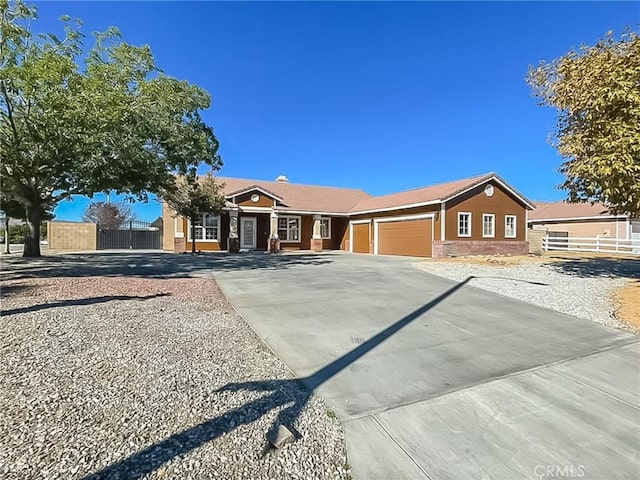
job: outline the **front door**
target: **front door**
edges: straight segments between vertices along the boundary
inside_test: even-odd
[[[242,217],[240,221],[240,248],[247,249],[255,249],[257,245],[256,241],[257,237],[257,221],[256,217]]]

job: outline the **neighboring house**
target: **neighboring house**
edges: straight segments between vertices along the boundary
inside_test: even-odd
[[[234,243],[238,238],[240,249],[266,250],[270,236],[278,235],[282,249],[294,249],[320,251],[324,249],[339,249],[357,253],[438,257],[449,255],[484,254],[528,254],[527,231],[527,215],[534,205],[494,172],[484,175],[383,196],[373,197],[361,190],[293,184],[280,176],[275,182],[217,177],[227,201],[225,211],[219,216],[204,214],[196,225],[195,241],[197,250],[227,250],[230,237]],[[165,249],[180,252],[191,250],[191,226],[186,218],[178,217],[164,203],[163,208]]]
[[[554,203],[542,202],[536,202],[536,209],[529,214],[529,227],[535,230],[544,230],[552,234],[586,238],[595,237],[605,237],[623,240],[636,239],[640,240],[640,219],[634,219],[627,215],[616,215],[611,213],[605,204],[598,203],[594,204],[586,203],[568,203],[564,201],[559,201]]]

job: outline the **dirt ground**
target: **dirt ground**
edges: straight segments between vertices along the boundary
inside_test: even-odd
[[[640,272],[640,257],[630,255],[606,255],[593,253],[565,252],[548,252],[542,255],[521,255],[513,256],[491,255],[483,255],[443,258],[432,260],[436,262],[459,263],[500,266],[501,267],[535,263],[544,264],[563,262],[582,263],[587,264],[591,262],[618,264],[622,262],[634,266],[638,267],[629,269]],[[613,299],[614,304],[618,305],[615,315],[619,320],[632,326],[636,331],[640,331],[640,273],[632,273],[628,284],[614,292]]]
[[[615,300],[619,303],[620,307],[616,312],[616,317],[622,321],[640,330],[640,281],[635,281],[618,290],[615,295]]]
[[[640,257],[629,255],[605,255],[593,253],[563,252],[549,252],[542,255],[531,254],[527,255],[475,255],[456,257],[450,257],[435,259],[432,261],[439,262],[468,263],[484,265],[491,264],[499,266],[517,265],[531,263],[545,263],[571,261],[611,260],[624,261],[628,260],[635,262],[640,266]]]
[[[157,266],[132,268],[153,260],[136,254],[52,257],[29,262],[17,258],[2,262],[0,280],[0,480],[133,479],[262,479],[283,478],[336,480],[350,478],[341,422],[328,414],[328,406],[292,378],[290,370],[278,360],[235,311],[212,277],[166,276],[160,253]],[[267,434],[283,424],[296,433],[296,440],[278,449],[269,448]]]

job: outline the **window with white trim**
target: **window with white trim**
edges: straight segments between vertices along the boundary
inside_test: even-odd
[[[491,238],[495,237],[495,214],[483,214],[483,237],[487,238]]]
[[[195,222],[195,240],[200,241],[208,241],[215,242],[219,241],[220,235],[220,217],[216,215],[205,213],[198,217]],[[189,228],[189,238],[191,239],[192,230],[190,225]]]
[[[471,237],[471,213],[467,212],[458,212],[458,237]]]
[[[505,215],[505,238],[515,238],[517,235],[516,224],[517,226],[517,215]]]
[[[300,242],[300,228],[301,218],[298,216],[278,216],[278,236],[281,242]]]
[[[321,218],[320,221],[320,230],[321,238],[324,239],[331,239],[331,219],[329,218]]]

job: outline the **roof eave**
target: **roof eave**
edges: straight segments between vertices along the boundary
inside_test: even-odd
[[[358,210],[353,210],[349,212],[349,215],[357,215],[373,213],[377,213],[389,211],[400,210],[410,208],[415,208],[425,206],[436,205],[442,203],[442,200],[438,199],[422,202],[402,205],[384,208],[356,211]]]
[[[597,220],[622,219],[626,219],[630,217],[627,215],[597,215],[593,216],[586,216],[566,217],[544,218],[530,218],[527,223],[536,223],[553,222],[568,221],[591,220]]]
[[[239,190],[227,193],[225,193],[225,198],[230,198],[241,195],[256,190],[276,200],[284,203],[284,199],[272,192],[258,185],[251,185],[253,186],[243,188]]]

